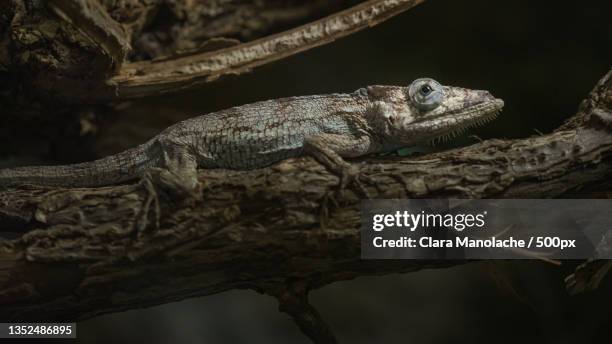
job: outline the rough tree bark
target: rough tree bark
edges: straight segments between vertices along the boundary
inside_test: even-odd
[[[289,160],[268,168],[252,171],[201,170],[199,176],[203,186],[200,196],[178,204],[162,199],[157,205],[144,183],[89,189],[54,189],[31,186],[3,192],[0,198],[0,223],[17,237],[0,241],[0,318],[8,320],[68,320],[83,319],[104,313],[151,305],[238,288],[249,288],[278,297],[281,310],[291,315],[303,331],[318,343],[335,342],[332,333],[308,302],[308,292],[332,282],[362,276],[406,272],[461,263],[440,261],[365,261],[360,259],[360,193],[349,190],[341,195],[335,191],[338,179],[310,158]],[[573,117],[553,133],[519,140],[490,140],[472,146],[410,159],[395,157],[368,159],[362,170],[372,181],[365,186],[374,198],[493,197],[550,197],[574,195],[581,190],[609,184],[612,173],[612,69],[596,86]],[[143,205],[160,206],[161,220],[157,225],[155,217],[143,218]]]

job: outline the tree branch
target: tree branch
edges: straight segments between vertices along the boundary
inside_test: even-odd
[[[290,30],[249,42],[212,52],[196,52],[183,56],[151,61],[144,61],[125,64],[118,74],[109,80],[107,87],[77,97],[96,102],[120,99],[152,96],[186,89],[198,84],[215,80],[221,76],[229,74],[240,74],[248,71],[255,67],[325,44],[365,28],[373,26],[389,18],[424,2],[426,0],[370,0],[363,3],[321,19]]]
[[[264,2],[253,5],[240,5],[230,2],[212,10],[205,4],[182,0],[166,2],[174,6],[175,15],[185,16],[186,25],[179,26],[167,43],[180,50],[186,48],[189,52],[173,50],[171,57],[121,64],[129,49],[130,40],[136,42],[136,58],[169,51],[156,48],[157,33],[169,31],[167,27],[147,28],[145,24],[154,19],[154,13],[165,7],[160,4],[132,0],[117,2],[104,2],[106,8],[96,0],[53,0],[47,4],[42,2],[30,7],[18,6],[22,2],[15,0],[6,5],[9,21],[0,20],[0,47],[4,46],[8,52],[0,53],[0,65],[11,70],[14,76],[21,74],[28,76],[13,86],[15,93],[20,92],[22,83],[32,94],[72,104],[103,104],[114,100],[152,96],[187,89],[201,83],[212,81],[223,75],[244,73],[255,67],[322,45],[381,22],[426,0],[369,0],[350,8],[298,27],[252,41],[219,49],[219,42],[238,42],[232,37],[209,37],[213,31],[219,34],[235,32],[245,25],[244,15],[249,18],[250,31],[257,30],[258,36],[277,27],[300,23],[317,13],[326,13],[347,1],[336,0],[333,4],[317,1],[289,8],[278,2]],[[202,14],[213,16],[203,23],[208,28],[215,28],[205,35],[197,34],[202,28],[196,27]],[[75,25],[69,25],[47,12],[48,7]],[[248,17],[248,12],[265,8],[264,13]],[[12,103],[12,97],[0,97],[0,102]],[[200,38],[215,39],[215,44],[209,44]],[[229,18],[235,18],[237,22],[223,24]],[[108,75],[109,68],[116,72],[112,78]],[[253,37],[253,32],[238,36]],[[219,9],[227,15],[218,16]],[[211,51],[213,45],[218,49]]]
[[[159,227],[141,225],[155,222],[143,216],[143,205],[150,195],[143,183],[91,189],[60,189],[25,187],[0,193],[0,223],[5,229],[4,236],[14,238],[0,241],[0,318],[10,321],[61,320],[82,319],[105,313],[158,304],[201,295],[208,295],[235,288],[250,288],[279,297],[282,310],[292,315],[303,330],[320,342],[333,342],[320,318],[307,302],[307,292],[332,282],[363,276],[415,271],[424,268],[443,267],[463,262],[396,260],[380,261],[360,259],[360,193],[349,190],[340,197],[334,192],[339,179],[309,157],[286,161],[268,168],[252,171],[200,170],[199,176],[203,186],[202,195],[178,204],[161,199],[162,220]],[[365,187],[374,198],[487,197],[545,197],[566,196],[582,189],[608,184],[612,176],[612,74],[611,70],[598,84],[573,118],[552,134],[517,140],[492,140],[471,146],[412,159],[393,157],[370,160],[363,171],[373,182]]]
[[[330,328],[322,318],[318,312],[308,301],[309,286],[303,280],[292,283],[290,282],[280,286],[272,286],[263,290],[267,294],[276,297],[279,302],[279,310],[291,316],[294,321],[301,331],[317,344],[336,344],[338,341]]]

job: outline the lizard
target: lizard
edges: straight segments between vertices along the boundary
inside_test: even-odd
[[[0,169],[0,189],[27,184],[68,187],[95,187],[117,184],[144,177],[149,178],[157,186],[181,193],[190,193],[198,187],[197,168],[218,168],[244,170],[261,168],[289,158],[310,155],[340,177],[341,188],[359,176],[359,168],[343,159],[385,152],[449,137],[469,127],[481,125],[495,118],[504,106],[503,100],[494,97],[487,91],[445,86],[430,78],[419,78],[405,86],[372,85],[352,92],[282,98],[247,104],[196,117],[176,123],[145,143],[123,152],[93,161],[61,166],[41,166]]]

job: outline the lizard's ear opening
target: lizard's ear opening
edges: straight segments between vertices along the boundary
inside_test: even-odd
[[[445,96],[444,88],[435,80],[428,78],[421,78],[412,82],[408,89],[408,93],[411,100],[419,110],[426,111],[433,110],[441,104]]]

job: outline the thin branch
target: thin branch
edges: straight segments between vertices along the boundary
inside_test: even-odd
[[[612,261],[606,260],[592,260],[584,263],[577,267],[574,273],[569,276],[565,279],[566,289],[572,295],[593,291],[599,288],[604,279],[612,269]]]
[[[353,7],[321,19],[290,30],[242,44],[213,52],[195,53],[180,57],[154,61],[144,61],[125,64],[116,76],[109,80],[108,87],[87,96],[91,100],[116,99],[144,97],[182,90],[198,84],[214,80],[223,75],[244,73],[255,67],[328,43],[355,32],[372,26],[424,2],[426,0],[370,0]]]
[[[338,343],[336,338],[331,329],[318,312],[310,303],[308,299],[309,288],[306,281],[295,281],[279,286],[275,286],[263,292],[275,297],[279,303],[279,310],[290,316],[303,333],[309,337],[315,344],[334,344]]]

